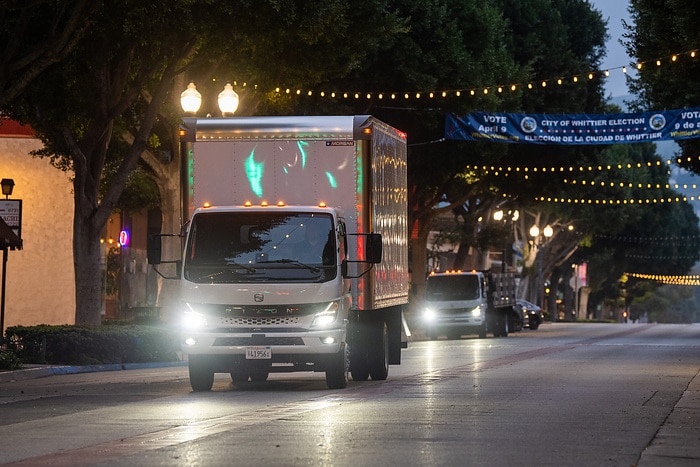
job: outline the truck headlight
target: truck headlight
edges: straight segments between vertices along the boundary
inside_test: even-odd
[[[436,316],[436,315],[435,311],[431,308],[426,308],[423,315],[424,319],[424,320],[429,322],[435,320]]]
[[[481,309],[480,307],[476,307],[470,311],[472,316],[477,317],[481,316]]]
[[[314,319],[310,327],[318,328],[326,327],[330,325],[335,322],[337,318],[340,305],[338,301],[334,301],[329,303],[322,311],[318,312],[314,315]]]
[[[189,303],[185,303],[185,309],[183,317],[181,324],[184,329],[190,330],[194,330],[203,328],[207,326],[207,321],[206,316],[201,313],[195,311]]]

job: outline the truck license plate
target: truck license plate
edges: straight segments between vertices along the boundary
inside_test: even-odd
[[[267,346],[251,346],[246,348],[246,359],[271,359],[271,347]]]

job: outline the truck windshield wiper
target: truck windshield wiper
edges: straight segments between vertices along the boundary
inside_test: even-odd
[[[317,273],[320,271],[320,268],[306,264],[297,260],[289,259],[284,259],[270,260],[260,261],[256,264],[265,263],[291,264],[304,267],[312,272]]]
[[[225,257],[226,265],[229,266],[234,266],[234,267],[243,269],[250,273],[255,273],[256,269],[253,267],[230,260],[226,258]]]
[[[232,266],[222,269],[220,269],[215,272],[209,274],[205,274],[198,276],[198,280],[205,279],[213,279],[225,275],[238,274],[242,274],[236,269],[243,269],[246,273],[251,274],[255,273],[256,269],[252,267],[245,265],[233,262],[228,262],[226,266]]]

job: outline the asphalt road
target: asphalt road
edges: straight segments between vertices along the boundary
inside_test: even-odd
[[[346,390],[327,390],[323,373],[272,374],[268,382],[241,389],[231,386],[229,375],[218,375],[211,393],[193,393],[188,384],[186,366],[58,375],[24,380],[21,374],[0,379],[0,463],[14,465],[103,465],[107,466],[160,465],[214,466],[223,465],[303,466],[308,465],[366,466],[383,465],[594,466],[669,466],[700,465],[700,336],[699,325],[623,325],[546,323],[537,331],[527,330],[502,338],[420,341],[411,343],[400,366],[392,366],[387,381],[351,382]]]

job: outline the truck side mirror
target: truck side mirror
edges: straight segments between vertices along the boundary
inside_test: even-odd
[[[381,263],[382,257],[382,238],[381,234],[375,233],[371,233],[366,235],[365,239],[365,243],[366,261],[370,263],[375,264]]]
[[[148,263],[152,265],[156,265],[161,264],[162,260],[162,245],[161,236],[158,234],[149,234],[147,237],[147,259]]]

